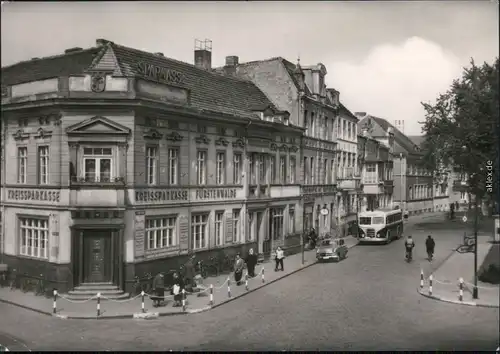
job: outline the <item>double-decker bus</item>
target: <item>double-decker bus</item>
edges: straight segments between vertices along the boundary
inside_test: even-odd
[[[358,214],[359,239],[360,243],[382,243],[387,244],[394,240],[402,237],[403,229],[403,215],[401,210],[379,209],[379,210],[363,212]]]

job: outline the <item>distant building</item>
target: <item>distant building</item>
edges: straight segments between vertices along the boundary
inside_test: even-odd
[[[340,101],[338,91],[327,88],[325,84],[326,68],[323,64],[308,66],[296,65],[283,58],[279,57],[263,60],[241,63],[237,56],[226,57],[226,66],[214,70],[227,75],[250,80],[264,92],[279,109],[290,112],[290,122],[305,129],[304,137],[302,141],[302,153],[301,166],[303,173],[301,181],[302,185],[304,230],[314,226],[320,234],[332,233],[345,234],[349,232],[348,227],[356,222],[357,189],[359,182],[359,172],[357,168],[357,119]]]
[[[392,133],[388,131],[388,146],[381,142],[370,136],[369,130],[366,126],[361,129],[361,134],[358,138],[358,144],[359,160],[362,178],[361,181],[362,189],[360,211],[372,211],[381,208],[393,208],[393,193],[394,189],[393,174],[393,162],[392,149],[394,137]]]
[[[409,138],[387,121],[383,119],[366,114],[358,115],[361,120],[359,124],[360,127],[367,126],[371,127],[371,136],[382,142],[388,141],[388,133],[393,131],[394,137],[394,145],[393,149],[394,161],[394,193],[393,197],[394,205],[398,205],[403,209],[409,212],[410,215],[436,209],[441,210],[448,208],[449,200],[447,193],[448,179],[448,175],[443,175],[441,180],[434,190],[433,185],[433,173],[422,166],[421,161],[423,154],[418,146]]]

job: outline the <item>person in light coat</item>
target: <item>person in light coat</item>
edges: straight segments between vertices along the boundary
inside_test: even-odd
[[[284,251],[278,246],[276,250],[275,257],[276,266],[275,267],[275,271],[278,271],[279,265],[281,269],[281,271],[284,271],[284,266],[283,261],[285,256],[284,255]]]

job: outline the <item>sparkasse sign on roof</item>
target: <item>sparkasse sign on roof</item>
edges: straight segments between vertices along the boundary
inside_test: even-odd
[[[159,82],[178,84],[182,84],[184,80],[184,75],[180,72],[151,64],[143,62],[139,62],[137,65],[138,73],[143,77],[152,79]]]

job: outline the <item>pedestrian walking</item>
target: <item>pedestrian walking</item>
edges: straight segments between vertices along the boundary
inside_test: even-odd
[[[161,303],[164,299],[164,293],[165,285],[164,274],[161,272],[157,274],[153,280],[153,287],[152,285],[154,296],[152,297],[153,303],[153,307],[157,307],[161,305]]]
[[[244,260],[241,258],[239,254],[237,254],[235,259],[234,270],[234,278],[237,286],[241,285],[242,283],[241,279],[242,279],[243,272],[245,264]]]
[[[284,251],[278,246],[276,250],[275,257],[276,266],[275,267],[275,271],[278,271],[279,265],[281,269],[281,271],[284,271],[284,265],[283,261],[285,256],[284,255]]]
[[[188,260],[184,266],[184,286],[185,286],[187,290],[192,292],[193,287],[197,287],[196,286],[194,282],[195,272],[195,254],[190,254]]]
[[[171,293],[174,297],[174,302],[173,307],[177,307],[181,306],[182,298],[182,290],[185,288],[184,283],[182,279],[176,271],[173,275],[173,284],[171,289]]]
[[[249,252],[246,258],[246,262],[248,274],[251,277],[255,277],[255,266],[257,265],[258,259],[257,255],[255,254],[253,248],[250,248]]]
[[[431,261],[432,261],[435,247],[435,242],[431,235],[428,235],[428,237],[426,240],[426,249],[428,256],[428,260]]]

